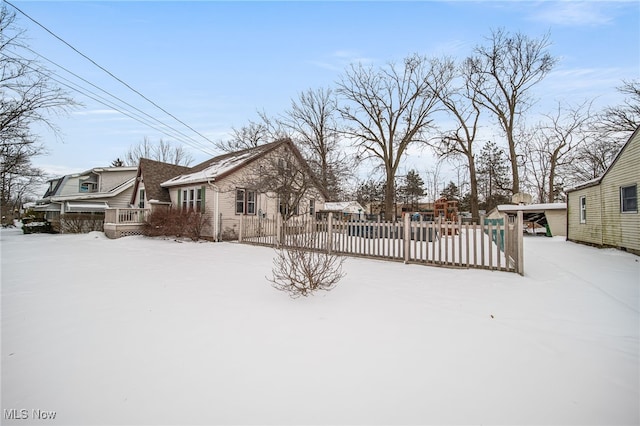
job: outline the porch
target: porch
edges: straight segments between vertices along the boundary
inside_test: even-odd
[[[143,235],[143,228],[150,209],[130,208],[109,208],[105,209],[104,232],[107,237],[112,239],[134,235]]]

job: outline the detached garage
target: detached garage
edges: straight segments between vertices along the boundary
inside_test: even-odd
[[[517,215],[518,211],[523,211],[523,220],[525,224],[525,230],[530,230],[536,233],[536,229],[543,230],[544,233],[550,236],[566,236],[567,222],[567,203],[544,203],[542,204],[501,205],[497,206],[488,217],[498,216],[506,213],[510,215]]]

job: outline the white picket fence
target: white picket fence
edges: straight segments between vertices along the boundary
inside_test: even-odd
[[[408,215],[400,222],[343,221],[337,220],[330,214],[323,220],[308,218],[293,218],[283,223],[279,216],[271,218],[244,216],[240,224],[239,241],[243,243],[280,247],[294,247],[332,252],[340,254],[456,268],[476,268],[524,273],[523,252],[523,229],[522,212],[515,216],[504,215],[500,220],[485,220],[481,218],[480,224],[466,224],[460,223],[411,221]]]

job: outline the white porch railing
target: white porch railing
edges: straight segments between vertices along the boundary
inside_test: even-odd
[[[149,209],[131,208],[110,208],[105,210],[104,231],[106,236],[110,238],[118,238],[123,236],[136,235],[142,234],[143,227],[149,213]]]

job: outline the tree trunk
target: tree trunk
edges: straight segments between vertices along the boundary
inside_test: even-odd
[[[394,220],[395,212],[393,211],[395,194],[394,187],[394,177],[388,174],[387,179],[385,186],[385,202],[384,200],[385,213],[384,217],[386,221],[390,221]]]
[[[508,133],[509,153],[512,171],[512,194],[520,193],[519,186],[519,177],[517,157],[513,135]]]
[[[472,218],[472,222],[479,223],[479,211],[478,188],[477,177],[473,155],[468,156],[469,164],[470,188],[471,194],[470,199],[470,203]]]

